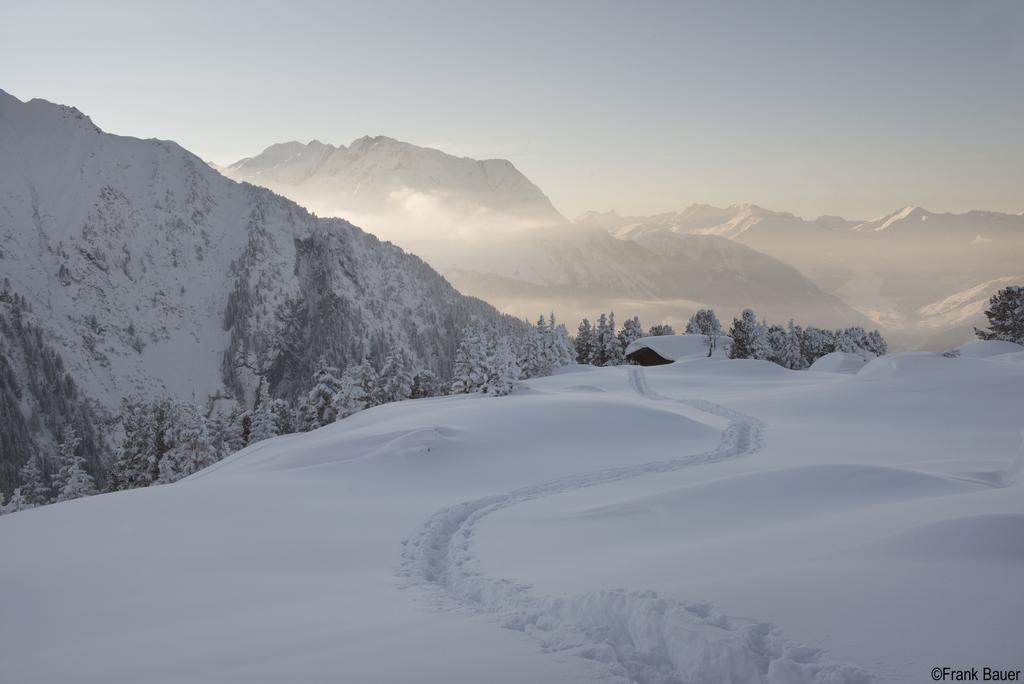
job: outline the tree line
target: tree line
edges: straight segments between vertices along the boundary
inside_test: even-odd
[[[315,430],[366,409],[391,402],[451,394],[480,393],[499,397],[513,392],[522,380],[550,375],[556,368],[574,363],[609,366],[625,363],[629,344],[644,337],[676,334],[671,325],[657,324],[646,331],[637,316],[628,319],[617,329],[614,312],[581,321],[573,338],[553,314],[532,324],[509,326],[471,324],[462,332],[455,354],[451,379],[439,379],[431,369],[414,367],[409,354],[398,346],[389,348],[378,366],[367,357],[342,367],[321,355],[304,391],[274,396],[271,391],[273,369],[249,367],[258,379],[251,406],[245,406],[228,396],[212,396],[204,406],[172,399],[124,400],[120,416],[120,438],[110,460],[88,461],[83,458],[82,441],[69,421],[57,446],[57,463],[32,453],[17,474],[17,486],[0,512],[10,512],[54,501],[75,498],[104,490],[118,490],[173,482],[198,471],[247,446],[278,435]],[[877,331],[867,332],[858,326],[833,331],[812,327],[769,325],[747,309],[729,327],[730,358],[765,359],[793,369],[805,368],[831,350],[868,355],[885,354],[886,342]],[[688,320],[685,332],[704,336],[709,356],[716,352],[724,329],[713,309],[700,309]]]

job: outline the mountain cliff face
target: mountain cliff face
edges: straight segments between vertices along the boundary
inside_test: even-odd
[[[508,324],[491,306],[460,294],[422,261],[340,219],[321,219],[268,190],[231,181],[173,142],[119,137],[102,132],[78,110],[38,100],[24,103],[0,90],[0,262],[6,315],[17,299],[17,316],[42,334],[85,401],[93,402],[99,411],[113,411],[123,397],[166,396],[203,403],[211,396],[252,397],[255,368],[267,373],[276,394],[293,394],[303,387],[321,353],[340,365],[368,356],[375,360],[390,344],[403,347],[415,365],[448,375],[459,331],[472,317]],[[9,351],[21,343],[7,334],[4,348]],[[25,366],[16,358],[11,367]]]

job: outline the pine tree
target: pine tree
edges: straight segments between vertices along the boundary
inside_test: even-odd
[[[768,327],[766,323],[756,321],[752,331],[751,344],[752,358],[760,360],[771,360],[774,352],[768,333]]]
[[[875,356],[884,356],[887,352],[887,342],[877,329],[867,334],[865,338],[865,347],[867,351]]]
[[[786,330],[782,326],[775,324],[767,326],[765,330],[766,337],[770,351],[767,359],[780,365],[784,365],[779,358],[785,344]]]
[[[480,391],[486,383],[487,377],[487,361],[486,342],[476,328],[467,328],[464,332],[456,353],[451,384],[451,390],[453,394],[469,393]]]
[[[360,381],[361,375],[359,365],[350,365],[342,375],[340,388],[334,399],[335,410],[337,411],[339,418],[345,418],[367,408],[369,399]]]
[[[675,335],[675,332],[672,326],[668,324],[658,324],[651,327],[648,332],[648,336],[660,336]]]
[[[809,326],[802,330],[800,341],[801,355],[805,366],[809,366],[819,358],[835,350],[835,339],[832,331]]]
[[[975,328],[976,335],[982,340],[1001,340],[1024,344],[1024,286],[1010,286],[1000,290],[989,299],[989,308],[984,312],[989,324],[987,331]]]
[[[597,365],[594,358],[595,344],[595,334],[590,322],[586,317],[580,323],[574,343],[575,347],[576,362],[580,364],[592,364]]]
[[[31,454],[29,458],[19,471],[21,495],[29,505],[42,505],[53,501],[52,487],[46,481],[45,476],[39,466],[38,457]]]
[[[56,501],[66,501],[96,494],[97,490],[92,476],[85,469],[85,459],[77,453],[81,441],[72,425],[67,425],[64,430],[62,441],[60,445],[61,466],[56,479],[57,491]]]
[[[776,363],[790,369],[799,370],[806,368],[808,364],[805,361],[801,351],[801,344],[802,330],[791,320],[788,327],[777,341],[778,346],[774,350]]]
[[[520,371],[510,346],[509,341],[506,337],[501,337],[496,340],[494,352],[489,364],[489,373],[485,391],[489,394],[496,396],[504,396],[510,394],[518,386]]]
[[[251,414],[248,444],[252,444],[280,435],[279,418],[269,392],[269,383],[261,377],[257,390],[256,399]]]
[[[835,347],[836,351],[853,354],[857,354],[867,359],[873,355],[867,352],[866,332],[861,326],[853,326],[845,329],[837,330],[835,338]]]
[[[382,398],[381,379],[379,374],[371,362],[369,358],[364,358],[356,368],[356,375],[357,381],[362,391],[363,399],[365,403],[365,409],[382,404]]]
[[[620,365],[622,358],[622,349],[615,331],[614,312],[607,316],[601,312],[594,330],[594,340],[591,355],[591,363],[596,366],[605,366]]]
[[[754,358],[754,341],[756,334],[756,330],[759,324],[754,313],[751,309],[745,309],[742,313],[740,318],[734,318],[732,326],[729,331],[729,336],[734,340],[730,352],[730,358],[737,359]]]
[[[188,404],[174,405],[166,432],[167,452],[160,462],[159,483],[169,483],[181,479],[212,465],[226,456],[216,438],[211,432],[207,419],[194,405]],[[256,438],[257,433],[254,429],[250,434],[250,442],[261,441]],[[259,415],[259,411],[248,412],[255,419]]]
[[[575,349],[564,324],[559,324],[556,326],[552,326],[552,348],[551,355],[553,368],[565,366],[575,362]],[[554,314],[550,320],[554,320]]]
[[[625,320],[622,328],[618,335],[619,342],[623,355],[631,343],[646,336],[638,317],[635,316],[631,319]]]
[[[404,355],[397,348],[391,347],[380,372],[380,402],[385,403],[405,400],[411,396],[412,388],[412,376],[408,369],[408,363]]]
[[[412,386],[410,394],[411,398],[416,399],[437,396],[439,393],[437,379],[433,371],[424,368],[417,371],[413,376]]]
[[[122,425],[124,437],[117,450],[115,460],[110,469],[111,488],[115,490],[149,486],[160,478],[160,463],[168,451],[168,445],[166,440],[167,430],[172,409],[169,401],[164,400],[151,403],[125,401],[122,406]]]
[[[321,357],[313,377],[314,386],[308,393],[304,403],[303,411],[304,421],[303,430],[310,431],[331,424],[339,418],[334,407],[334,398],[340,388],[340,382],[337,377],[338,370],[334,367],[328,365],[325,359]]]
[[[0,493],[0,515],[4,514],[13,513],[35,507],[22,492],[22,488],[18,487],[13,492],[6,504],[3,501],[2,493]]]
[[[530,326],[527,330],[525,341],[520,350],[518,363],[522,373],[523,377],[542,377],[550,375],[552,367],[552,339],[550,330],[544,317],[542,315],[535,326]]]

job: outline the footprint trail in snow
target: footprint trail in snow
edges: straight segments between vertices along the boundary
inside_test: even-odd
[[[761,421],[708,401],[669,399],[652,390],[641,367],[628,367],[629,380],[634,392],[653,401],[675,402],[728,420],[718,445],[709,451],[641,464],[574,475],[462,503],[435,512],[415,535],[404,541],[399,574],[417,584],[435,589],[451,604],[498,616],[506,627],[521,630],[537,640],[544,650],[573,653],[604,668],[608,681],[645,684],[722,683],[793,684],[864,684],[873,680],[869,673],[851,666],[829,661],[820,649],[804,647],[785,640],[773,624],[722,615],[708,603],[683,601],[651,591],[605,590],[566,596],[536,596],[529,586],[511,580],[483,575],[473,549],[473,537],[479,522],[492,513],[523,502],[654,473],[660,473],[747,456],[762,448],[765,428]]]

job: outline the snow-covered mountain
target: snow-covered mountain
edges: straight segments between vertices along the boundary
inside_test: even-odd
[[[577,225],[600,227],[628,240],[655,232],[726,237],[793,265],[827,292],[835,295],[882,327],[903,337],[906,343],[922,344],[933,336],[935,319],[930,317],[928,306],[966,290],[985,289],[985,284],[1017,275],[1024,260],[1024,215],[977,211],[956,214],[941,214],[910,206],[870,221],[852,220],[827,215],[812,220],[747,204],[722,208],[696,204],[682,211],[649,216],[621,216],[613,212],[588,212],[577,219]],[[937,345],[966,340],[975,320],[963,322]]]
[[[652,229],[636,235],[616,237],[604,229],[581,226],[567,226],[557,230],[537,230],[483,246],[454,263],[441,267],[456,286],[508,310],[535,309],[546,299],[571,320],[611,308],[623,315],[639,314],[650,323],[667,320],[680,324],[697,308],[713,306],[727,319],[748,306],[775,321],[794,317],[823,326],[867,324],[867,320],[836,297],[826,294],[791,266],[737,242],[715,236],[681,234]]]
[[[435,149],[422,147],[383,136],[365,137],[353,141],[350,146],[326,144],[316,140],[303,144],[295,141],[272,145],[258,155],[231,164],[221,170],[227,177],[264,186],[291,198],[315,212],[328,216],[368,217],[386,239],[404,238],[403,244],[416,242],[415,230],[437,231],[441,225],[472,223],[489,226],[534,225],[566,222],[542,191],[505,159],[478,160],[450,155]],[[411,228],[403,224],[411,222],[423,224]]]
[[[823,325],[845,325],[867,321],[782,262],[713,235],[704,236],[677,235],[671,232],[617,239],[603,229],[576,229],[555,211],[545,195],[507,161],[463,159],[383,137],[358,139],[348,148],[313,142],[275,144],[261,154],[221,169],[226,175],[274,189],[312,209],[336,216],[363,216],[366,229],[401,241],[450,278],[460,290],[480,297],[513,314],[526,315],[553,308],[569,322],[611,307],[652,320],[684,320],[699,306],[723,306],[730,314],[750,305],[775,318],[801,317]]]
[[[292,394],[307,384],[314,364],[322,353],[339,363],[380,355],[386,344],[404,347],[415,364],[447,375],[460,328],[473,316],[498,320],[500,315],[488,304],[463,296],[424,262],[340,219],[317,219],[298,205],[265,189],[231,181],[173,142],[130,138],[103,133],[79,110],[39,100],[24,103],[0,90],[0,270],[3,276],[1,308],[27,320],[62,358],[63,367],[85,397],[104,409],[114,409],[124,396],[166,396],[203,403],[216,394],[243,397],[254,388],[250,368],[265,367],[276,393]],[[26,347],[5,324],[7,357]],[[27,368],[29,363],[15,359],[11,368]],[[23,376],[15,380],[24,388],[31,380]]]

